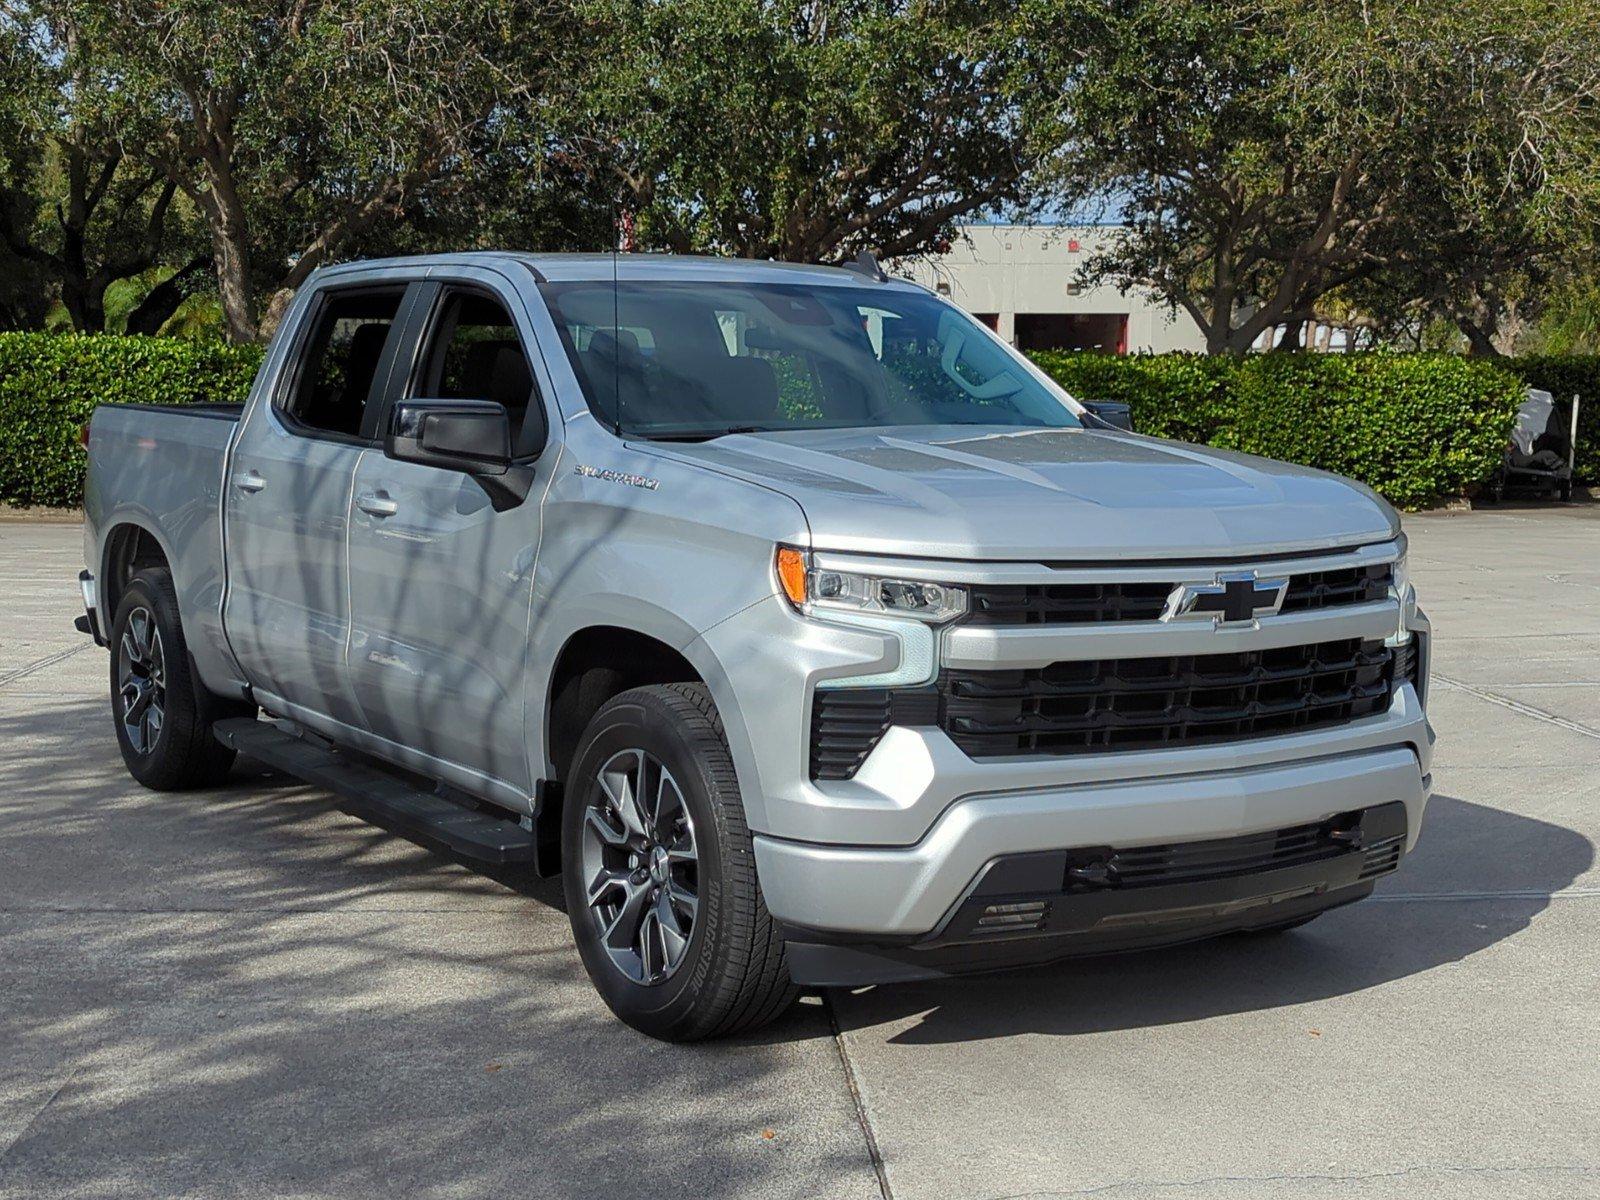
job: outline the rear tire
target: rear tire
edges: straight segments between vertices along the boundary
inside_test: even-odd
[[[113,722],[122,756],[131,775],[144,786],[159,791],[187,790],[219,783],[226,779],[236,754],[213,738],[212,723],[225,717],[248,715],[254,710],[242,702],[225,700],[208,692],[194,674],[182,628],[173,581],[165,568],[150,568],[135,574],[119,600],[110,635],[110,685]]]
[[[589,723],[574,757],[562,813],[563,876],[569,917],[583,964],[605,1003],[622,1021],[658,1040],[685,1042],[732,1034],[763,1026],[787,1009],[799,991],[790,980],[782,943],[762,898],[745,814],[719,716],[707,690],[700,684],[669,684],[633,689],[607,702]]]

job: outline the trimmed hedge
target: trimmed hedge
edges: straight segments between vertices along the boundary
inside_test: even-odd
[[[1270,354],[1237,359],[1188,355],[1135,356],[1045,352],[1032,357],[1076,396],[1129,403],[1139,431],[1299,462],[1358,478],[1404,508],[1469,491],[1497,467],[1525,384],[1550,390],[1564,404],[1575,391],[1583,396],[1579,454],[1579,480],[1600,483],[1600,356],[1548,356],[1484,361],[1443,355],[1360,354],[1352,355]],[[16,504],[70,506],[81,502],[84,461],[77,435],[97,402],[135,402],[161,404],[243,400],[262,356],[262,347],[166,338],[0,333],[0,499]]]
[[[1353,355],[1265,354],[1240,359],[1181,355],[1114,357],[1097,353],[1034,353],[1034,360],[1075,396],[1130,403],[1135,426],[1140,432],[1198,442],[1321,468],[1361,480],[1401,507],[1412,508],[1462,493],[1488,477],[1500,462],[1524,389],[1518,377],[1497,362],[1444,355],[1358,354]]]
[[[179,404],[244,400],[262,356],[262,347],[156,337],[27,333],[0,333],[0,499],[22,505],[71,506],[81,502],[85,467],[78,434],[97,403]]]
[[[1559,406],[1565,421],[1571,422],[1570,402],[1575,393],[1580,397],[1575,475],[1580,483],[1600,484],[1600,355],[1530,355],[1506,360],[1505,364],[1529,386],[1549,391]]]

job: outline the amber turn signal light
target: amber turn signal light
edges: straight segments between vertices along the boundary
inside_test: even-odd
[[[803,604],[806,598],[806,584],[807,572],[805,556],[800,550],[788,547],[778,547],[776,554],[776,569],[780,584],[789,601],[798,608]]]

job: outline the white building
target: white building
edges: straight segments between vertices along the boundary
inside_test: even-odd
[[[1147,295],[1106,286],[1082,286],[1076,281],[1080,266],[1104,239],[1117,236],[1115,227],[966,225],[951,252],[904,264],[901,272],[954,301],[1021,349],[1095,349],[1117,353],[1204,351],[1204,337],[1192,319]]]

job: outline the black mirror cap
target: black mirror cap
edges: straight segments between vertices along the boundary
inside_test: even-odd
[[[1130,405],[1121,402],[1079,399],[1079,402],[1091,415],[1111,428],[1123,431],[1134,432]]]
[[[508,415],[503,405],[492,401],[469,399],[419,399],[398,402],[393,409],[385,442],[385,455],[393,459],[460,471],[476,476],[501,476],[511,467],[512,453]]]

